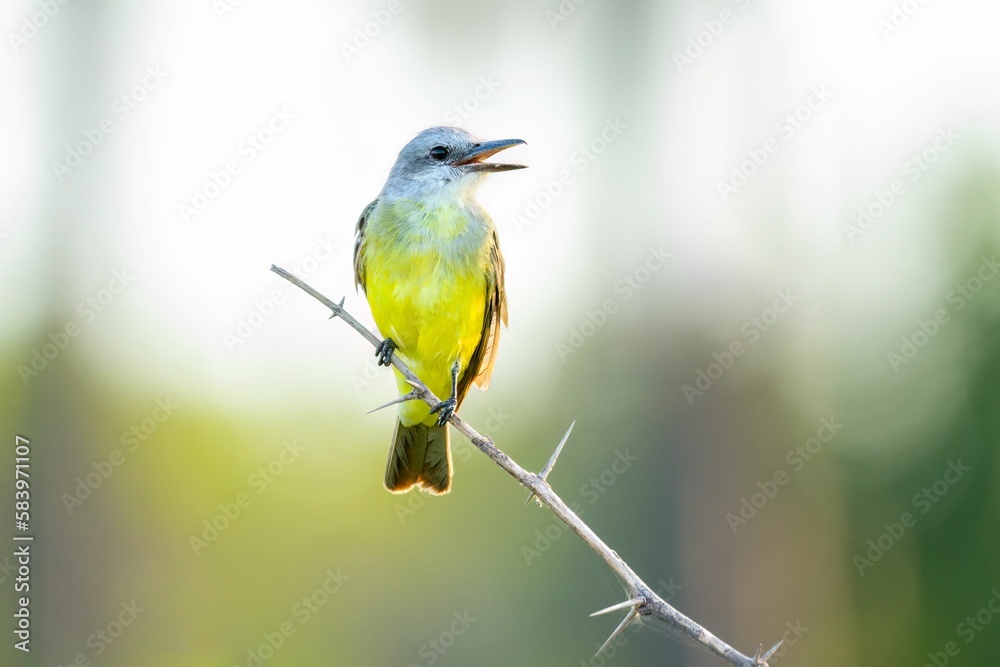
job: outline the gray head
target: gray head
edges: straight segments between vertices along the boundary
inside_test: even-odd
[[[385,195],[413,197],[430,196],[438,193],[459,196],[471,190],[486,173],[522,169],[525,165],[484,162],[488,158],[503,149],[526,142],[519,139],[480,141],[464,130],[454,127],[432,127],[421,132],[403,147],[398,156],[383,190]]]

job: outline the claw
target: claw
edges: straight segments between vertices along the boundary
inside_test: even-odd
[[[391,359],[392,355],[397,348],[397,346],[391,338],[385,338],[376,348],[375,356],[378,358],[377,365],[389,367],[391,364]]]
[[[437,426],[444,426],[450,419],[455,412],[457,405],[457,401],[453,396],[439,403],[430,409],[431,414],[440,412],[437,422]]]
[[[435,413],[440,412],[437,422],[438,427],[444,426],[450,419],[458,407],[457,390],[458,375],[460,367],[460,363],[457,359],[452,366],[452,392],[450,397],[431,408],[430,413]]]

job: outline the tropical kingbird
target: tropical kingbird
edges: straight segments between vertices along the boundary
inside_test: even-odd
[[[365,208],[358,222],[354,257],[355,283],[364,289],[377,327],[384,338],[376,352],[379,364],[389,366],[394,351],[436,396],[450,396],[432,408],[417,399],[401,403],[383,483],[390,492],[401,493],[418,486],[435,495],[449,492],[452,472],[447,423],[473,383],[486,390],[495,363],[501,322],[507,325],[507,307],[504,286],[504,264],[493,222],[472,196],[486,173],[522,169],[523,165],[494,163],[483,160],[506,148],[526,142],[516,139],[481,142],[460,128],[434,127],[423,131],[403,147],[379,196]],[[408,393],[412,388],[396,370],[399,392]]]

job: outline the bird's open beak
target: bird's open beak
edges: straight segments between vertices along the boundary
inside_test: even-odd
[[[526,168],[526,165],[483,162],[484,160],[500,151],[513,146],[527,143],[519,139],[506,139],[478,143],[474,145],[470,153],[454,164],[460,166],[471,172],[498,172]]]

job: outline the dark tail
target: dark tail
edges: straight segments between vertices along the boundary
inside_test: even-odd
[[[450,489],[452,469],[447,425],[441,427],[419,424],[411,426],[404,426],[397,421],[387,465],[384,483],[386,488],[393,493],[403,493],[418,485],[430,493],[437,495],[448,493]]]

